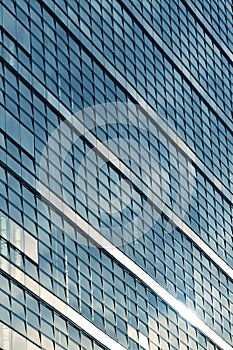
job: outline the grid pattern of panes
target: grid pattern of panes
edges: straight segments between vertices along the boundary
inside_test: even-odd
[[[0,308],[1,322],[2,322],[29,340],[41,349],[48,349],[53,350],[57,349],[64,350],[70,349],[71,350],[104,350],[105,348],[100,345],[93,339],[69,322],[58,313],[36,298],[30,293],[11,280],[7,275],[0,274]],[[21,344],[14,344],[15,348]]]
[[[85,8],[80,7],[82,14],[80,21],[81,28],[82,18],[88,17],[90,29],[86,30],[86,21],[84,26],[86,35],[90,32],[89,36],[94,44],[97,43],[99,48],[100,46],[105,54],[124,75],[148,101],[151,105],[159,111],[161,115],[166,117],[183,137],[185,126],[189,125],[185,139],[187,143],[193,145],[194,142],[186,139],[195,139],[195,144],[197,144],[199,135],[195,138],[196,130],[191,126],[196,124],[197,129],[200,125],[198,118],[205,124],[205,120],[212,119],[213,121],[211,106],[209,111],[205,101],[199,101],[200,107],[204,111],[198,112],[192,104],[199,100],[198,92],[193,87],[186,83],[185,78],[169,61],[164,53],[161,52],[151,38],[145,33],[137,22],[132,19],[122,5],[114,3],[114,5],[102,8],[95,3],[95,5],[87,4]],[[197,39],[189,38],[190,46],[194,42],[197,46],[191,51],[195,51],[195,61],[198,66],[198,76],[201,84],[207,89],[207,85],[216,92],[223,86],[225,90],[224,94],[225,98],[229,98],[228,108],[226,115],[231,115],[231,87],[232,65],[216,46],[216,49],[208,48],[208,54],[201,52],[206,49],[200,43],[208,45],[208,40],[204,37],[203,28]],[[207,74],[207,81],[213,77],[219,84],[213,86],[212,82],[207,83],[203,82]],[[210,168],[212,167],[208,159],[210,155],[215,150],[207,151],[205,160]],[[200,50],[200,58],[205,62],[204,66],[197,62],[197,54]],[[202,144],[207,145],[202,147],[205,154],[205,147],[212,148],[205,141],[205,134]],[[185,49],[181,46],[182,54],[180,58],[184,55]],[[182,106],[183,102],[183,99],[186,104],[183,111]],[[214,160],[215,168],[220,168]],[[194,30],[190,29],[190,31],[184,31],[191,34]],[[97,21],[100,16],[98,13],[102,14],[101,20]],[[111,30],[106,30],[112,24]],[[133,55],[135,49],[138,55]],[[222,101],[218,102],[222,108]],[[213,169],[218,174],[219,170]],[[180,34],[179,39],[184,37]],[[218,98],[213,94],[215,100]],[[191,123],[188,122],[191,116]],[[92,12],[92,17],[88,14]],[[209,65],[207,70],[205,65]],[[190,128],[194,130],[189,132]],[[104,33],[102,37],[100,33]],[[140,45],[143,41],[144,45]],[[201,112],[203,114],[200,119]],[[195,27],[198,27],[197,22]]]
[[[0,254],[70,305],[126,348],[140,350],[140,333],[150,340],[150,349],[171,349],[218,350],[210,341],[181,318],[151,291],[102,250],[96,248],[53,208],[42,201],[35,189],[41,155],[49,136],[64,119],[59,112],[58,100],[72,112],[92,105],[109,101],[132,101],[122,82],[117,82],[101,62],[103,56],[94,55],[98,48],[122,75],[159,114],[167,120],[187,144],[227,187],[232,188],[233,146],[232,124],[227,125],[219,118],[209,100],[200,95],[197,86],[184,76],[177,64],[169,59],[165,44],[162,50],[139,22],[140,16],[144,17],[222,110],[225,122],[232,109],[232,64],[203,26],[185,6],[184,1],[124,1],[79,1],[74,0],[18,1],[3,0],[0,5],[2,26],[0,30],[1,47],[0,78],[0,163],[0,217],[12,221],[39,239],[39,265],[5,235],[8,226],[1,225]],[[124,241],[124,231],[119,235],[114,234],[114,226],[121,226],[143,209],[147,198],[134,184],[121,186],[124,194],[121,204],[122,215],[97,215],[93,208],[101,204],[100,198],[105,196],[105,203],[116,197],[115,189],[124,175],[109,164],[101,169],[100,180],[82,178],[84,192],[76,184],[78,174],[75,170],[92,146],[82,137],[67,155],[64,167],[65,175],[60,173],[61,163],[60,155],[55,153],[53,159],[59,165],[57,172],[60,182],[48,175],[47,169],[43,169],[45,182],[76,211],[96,229],[105,229],[104,234],[173,295],[185,304],[230,344],[232,343],[232,280],[211,261],[178,229],[172,228],[163,214],[155,225],[148,226],[158,209],[151,202],[144,214],[141,230],[147,232],[127,245]],[[68,349],[104,349],[39,300],[6,277],[0,274],[1,321],[42,347]],[[107,118],[102,121],[107,125],[91,131],[102,141],[106,141],[110,149],[123,160],[127,147],[134,163],[124,162],[141,179],[148,168],[146,148],[149,148],[164,170],[169,172],[167,205],[181,216],[182,208],[176,205],[180,190],[180,176],[177,172],[177,165],[182,161],[187,174],[187,159],[163,133],[156,129],[152,122],[135,115],[136,128],[125,124],[110,124]],[[231,204],[195,165],[192,198],[186,214],[182,219],[232,267],[232,250],[231,243],[232,211]],[[229,13],[227,6],[205,1],[202,6],[208,20],[207,12],[211,13],[213,24],[221,26],[221,33],[227,43],[231,43],[230,30],[227,24]],[[88,161],[92,168],[98,169],[102,156],[96,154]],[[125,140],[124,147],[110,142],[117,135]],[[128,145],[132,139],[141,143],[140,151]],[[67,126],[65,136],[70,143],[74,134]],[[80,199],[80,194],[91,199],[89,208]],[[96,120],[86,118],[83,122],[91,129]],[[155,130],[154,135],[141,131],[140,126]],[[47,89],[55,96],[54,100],[47,101]],[[125,200],[130,192],[133,198],[130,205]],[[226,25],[222,25],[223,11],[227,19]],[[91,171],[85,163],[86,174]]]
[[[52,131],[59,123],[58,118],[51,109],[42,102],[35,94],[31,94],[31,98],[27,99],[23,97],[28,95],[29,89],[24,85],[22,81],[15,78],[9,69],[5,68],[6,83],[4,83],[6,89],[8,93],[5,98],[7,109],[12,112],[4,114],[1,120],[2,127],[11,138],[2,136],[2,159],[5,159],[7,164],[14,164],[14,169],[18,169],[18,173],[30,184],[36,183],[29,171],[30,169],[34,176],[34,172],[33,158],[30,159],[29,153],[34,148],[33,135],[26,127],[34,128],[36,136],[35,138],[36,150],[36,159],[40,159],[40,154],[42,151],[48,136],[47,128]],[[197,169],[197,180],[194,188],[193,199],[191,204],[191,208],[188,212],[189,216],[185,218],[186,222],[196,231],[200,233],[205,240],[226,259],[231,264],[230,230],[232,218],[230,212],[230,204],[222,197],[202,174]],[[161,161],[163,167],[167,170],[172,166],[171,176],[177,165],[174,167],[177,155],[177,151],[173,146],[173,153],[167,153],[168,141],[161,132],[157,136],[161,141],[157,140],[154,135],[148,136],[141,133],[139,140],[141,144],[149,145],[153,153],[157,154]],[[129,139],[137,137],[138,130],[123,125],[113,124],[96,131],[97,136],[103,140],[108,136],[113,137],[118,132],[121,136]],[[64,180],[65,197],[75,209],[75,199],[72,195],[75,175],[68,163],[66,165],[67,174]],[[12,86],[9,92],[10,82],[15,86],[19,85],[19,103],[17,104],[10,99],[13,93]],[[82,140],[73,151],[80,158],[85,154],[86,148],[86,143]],[[138,167],[127,165],[140,175],[139,166],[144,169],[148,168],[143,157],[140,157],[140,163]],[[175,199],[175,190],[177,193],[177,175],[173,175],[170,180],[173,191],[173,203]],[[19,165],[15,163],[11,155],[22,164],[27,164],[27,170],[23,167],[20,171]],[[27,113],[33,101],[33,119],[28,119],[31,117]],[[58,193],[62,191],[54,183],[51,187]],[[111,147],[119,155],[124,149]],[[22,148],[16,148],[12,138],[20,144]],[[15,118],[16,114],[16,110],[19,111],[19,117],[22,124]],[[154,124],[150,124],[145,126],[151,130]],[[8,151],[8,155],[3,153],[6,147]],[[158,133],[158,129],[154,128],[154,133]],[[214,237],[214,232],[218,232],[218,236]],[[93,121],[89,120],[89,124],[92,125]],[[20,134],[22,135],[21,140],[18,139]],[[10,102],[14,103],[14,108]],[[107,119],[102,121],[107,123]],[[215,219],[217,214],[218,220]],[[17,137],[13,137],[15,133]],[[206,201],[208,198],[208,206]],[[198,212],[200,207],[202,210]]]
[[[161,2],[139,1],[133,1],[127,0],[130,11],[134,5],[134,12],[140,12],[143,16],[153,27],[156,33],[160,35],[168,46],[179,58],[182,63],[188,68],[191,73],[197,80],[209,93],[211,97],[215,99],[220,106],[225,109],[223,101],[228,105],[226,112],[231,110],[232,97],[229,90],[231,85],[229,78],[232,76],[232,68],[230,60],[224,52],[220,50],[218,43],[215,43],[205,30],[201,24],[192,14],[181,1],[165,1]],[[226,92],[224,94],[223,85]]]
[[[22,164],[27,164],[27,169],[21,171],[23,176],[31,184],[36,182],[28,172],[29,168],[34,174],[33,152],[38,166],[40,166],[40,158],[49,135],[59,124],[60,119],[55,112],[44,103],[43,99],[32,92],[22,79],[17,78],[8,67],[4,64],[2,83],[4,90],[2,97],[3,102],[1,124],[2,128],[10,138],[4,138],[2,133],[2,146]],[[197,168],[194,190],[192,194],[193,198],[188,215],[184,219],[196,232],[200,234],[207,243],[232,265],[231,233],[232,217],[229,203]],[[135,161],[133,165],[127,163],[140,177],[140,167],[148,170],[147,150],[149,146],[151,153],[155,155],[164,169],[170,172],[170,206],[174,207],[176,201],[179,181],[176,169],[178,164],[176,148],[165,136],[154,127],[153,123],[145,120],[142,113],[140,117],[136,115],[132,122],[141,123],[142,128],[153,129],[153,135],[147,135],[139,130],[126,125],[111,124],[95,130],[97,137],[104,141],[109,138],[114,139],[116,134],[125,139],[122,148],[116,142],[111,144],[110,148],[123,159],[126,154],[123,147],[127,144],[127,139],[140,142],[142,151],[130,149],[134,154]],[[68,174],[63,179],[63,186],[54,180],[50,186],[57,193],[65,192],[71,206],[76,208],[75,199],[75,172],[69,164],[65,165]],[[82,157],[87,150],[84,140],[71,151],[68,158]],[[125,93],[112,84],[111,87],[112,95],[119,100],[126,98]],[[107,86],[111,81],[109,77],[102,76],[103,89],[108,97]],[[101,72],[97,65],[93,65],[95,73],[92,83],[93,85]],[[95,121],[85,116],[84,122],[88,128],[92,128]],[[83,102],[85,98],[85,91],[89,95],[88,85],[83,80]],[[54,155],[54,159],[60,167],[59,154]],[[11,163],[11,157],[3,154],[2,158]],[[91,58],[84,53],[83,62]],[[22,148],[17,150],[14,143],[20,144]],[[103,123],[108,123],[108,119],[103,117]],[[180,155],[182,163],[187,161]],[[179,214],[180,206],[175,206]],[[72,134],[70,130],[70,139],[72,141]],[[103,93],[99,91],[97,97]],[[32,130],[36,134],[34,139]],[[150,169],[147,175],[145,170],[145,174],[149,177]],[[75,163],[78,167],[79,160]],[[172,148],[172,152],[167,151]]]
[[[85,13],[84,2],[83,5],[77,8],[78,13],[82,10],[82,18],[86,19],[87,13],[93,14],[90,23],[96,30],[90,29],[90,39],[95,43],[99,43],[97,47],[102,47],[105,55],[124,75],[159,113],[167,119],[180,135],[205,163],[223,182],[226,186],[231,187],[232,151],[232,133],[217,117],[211,106],[199,96],[198,90],[194,89],[182,74],[156,45],[151,38],[144,33],[138,23],[132,20],[126,10],[119,5],[115,8],[109,5],[101,9],[101,17],[95,7],[87,8]],[[97,89],[97,96],[99,92],[94,81],[94,87],[89,80],[92,74],[90,70],[91,64],[90,59],[84,62],[88,63],[89,70],[85,65],[78,64],[76,56],[80,50],[78,43],[64,24],[59,22],[57,17],[52,17],[47,10],[39,5],[31,4],[29,22],[33,29],[35,21],[37,28],[34,38],[32,28],[31,50],[31,70],[63,103],[74,111],[78,110],[83,107],[80,103],[80,94],[82,97],[82,84],[79,80],[81,68],[85,85],[90,88],[84,106],[91,105],[97,101],[90,92]],[[220,84],[226,90],[220,94],[227,98],[231,99],[232,64],[217,50],[208,50],[208,54],[203,54],[203,60],[208,63],[208,56],[210,60],[216,57],[217,63],[210,62],[210,67],[213,71],[209,70],[203,73],[204,77],[209,71],[209,77],[214,77],[214,81],[219,83],[215,86],[214,91],[218,91]],[[80,32],[74,32],[79,39],[83,39],[81,20],[77,18],[80,28]],[[103,33],[101,46],[95,35],[99,33]],[[231,103],[229,101],[226,116],[231,114]],[[62,15],[62,10],[56,5],[57,12]],[[115,100],[112,93],[108,92],[108,98],[112,96],[111,100]],[[95,18],[100,18],[99,23],[95,23]],[[202,40],[198,38],[195,42],[199,44]],[[49,1],[50,9],[55,7]],[[26,66],[30,67],[29,58]],[[106,28],[112,24],[111,30]],[[209,42],[202,38],[203,43]],[[133,55],[135,49],[138,55]],[[194,48],[198,52],[202,49]],[[200,65],[198,72],[202,71]],[[66,17],[63,13],[64,22]],[[17,12],[17,7],[13,12]],[[193,29],[188,32],[193,33]],[[109,33],[113,33],[111,38]],[[216,101],[217,96],[213,96]],[[95,28],[99,25],[99,29]],[[190,43],[194,41],[190,39]]]
[[[15,194],[14,202],[8,201],[1,196],[1,204],[5,211],[9,209],[8,214],[16,219],[29,230],[38,235],[39,243],[39,265],[37,266],[24,256],[14,260],[15,252],[9,251],[10,247],[6,248],[6,242],[2,243],[2,255],[6,257],[65,301],[69,301],[71,305],[91,320],[96,313],[95,323],[104,327],[104,317],[107,319],[110,311],[109,322],[117,317],[117,308],[114,317],[110,307],[106,313],[107,316],[103,316],[101,312],[110,303],[109,298],[107,304],[103,297],[105,282],[108,287],[107,295],[111,296],[116,285],[118,290],[114,300],[121,300],[119,295],[125,291],[121,289],[123,285],[119,278],[120,274],[109,267],[113,264],[104,252],[100,253],[98,249],[88,248],[88,242],[74,231],[72,226],[53,210],[51,210],[28,189],[26,184],[22,184],[18,181],[18,192],[24,205],[19,212],[15,205],[18,201],[14,190],[16,184],[11,188],[12,176],[1,169],[1,179],[8,179],[8,191]],[[232,281],[219,269],[205,257],[203,253],[199,250],[178,230],[167,231],[169,225],[165,219],[161,218],[154,228],[137,240],[123,247],[125,253],[134,260],[171,293],[197,313],[199,317],[209,323],[220,334],[231,342],[231,323],[230,319],[232,292]],[[92,292],[96,285],[94,296],[102,284],[103,290],[95,304]],[[110,239],[115,243],[119,243],[121,237],[114,235]],[[111,329],[115,326],[110,326],[107,330],[112,335]],[[113,286],[108,285],[111,278]],[[54,222],[60,226],[55,227]],[[67,235],[73,239],[69,239]]]
[[[23,149],[27,150],[29,154],[29,150],[32,149],[32,142],[30,144],[30,139],[32,140],[32,138],[27,136],[26,137],[22,137],[23,142],[29,142],[29,146],[23,145]],[[15,122],[13,122],[14,118],[13,120],[11,116],[10,118],[8,113],[6,120],[9,122],[9,126],[10,131],[8,131],[9,135],[11,130],[12,133],[12,128],[14,133],[16,129],[14,128]],[[24,134],[24,130],[27,130],[24,126],[18,123],[17,124],[17,128],[21,128],[23,131],[21,132],[23,136]],[[10,152],[10,154],[14,154],[14,157],[18,158],[17,157],[16,155],[23,151],[22,149],[17,152]],[[90,213],[89,216],[91,218],[90,222],[93,223],[93,217]],[[20,204],[19,206],[20,201],[16,201],[13,203],[18,203],[18,208],[20,208]],[[11,76],[10,80],[11,78],[12,80],[12,76],[9,70],[8,71],[8,76]],[[18,188],[15,183],[14,188]],[[20,135],[19,131],[18,133],[17,131],[17,135]],[[39,132],[38,134],[40,135],[43,133]],[[213,240],[212,241],[215,245],[215,241]],[[139,259],[139,255],[137,254],[138,259]],[[37,129],[38,132],[39,128],[39,126]],[[78,211],[81,211],[81,209],[79,208],[80,210]],[[18,142],[20,143],[19,139]],[[221,250],[224,251],[224,249]],[[47,136],[46,139],[47,141]],[[229,325],[228,328],[229,330]],[[15,141],[17,141],[16,139]],[[195,215],[194,213],[193,215]],[[26,92],[26,89],[25,90]],[[40,145],[40,142],[39,143]],[[67,184],[67,181],[66,182]]]
[[[233,39],[232,41],[233,36],[232,21],[232,5],[231,1],[227,0],[220,1],[214,0],[207,0],[203,1],[197,0],[192,0],[192,1],[210,23],[213,28],[228,45],[229,48],[232,48],[233,44]]]
[[[113,309],[117,308],[117,320],[119,323],[119,328],[117,336],[114,316],[112,314],[112,328],[110,322],[107,324],[114,338],[118,339],[119,343],[130,349],[140,350],[138,339],[140,333],[145,334],[148,338],[148,345],[152,349],[160,348],[165,349],[174,350],[178,348],[183,349],[204,350],[220,350],[211,341],[197,331],[185,321],[159,298],[152,293],[132,276],[128,274],[126,282],[122,283],[124,290],[123,294],[116,290],[119,299],[124,306],[116,305],[116,301],[106,294],[105,307],[107,302],[111,303]],[[80,349],[92,349],[99,350],[104,348],[96,343],[96,342],[74,326],[43,302],[34,297],[33,294],[25,290],[4,274],[0,274],[0,299],[1,321],[21,334],[37,345],[47,349]],[[118,276],[124,279],[124,274],[123,270],[120,266],[116,265]],[[126,306],[129,310],[128,315],[129,319],[127,323],[124,320],[126,313]],[[136,330],[135,335],[127,331],[132,328]],[[95,294],[97,299],[101,292],[97,289]],[[101,329],[101,318],[96,314]],[[111,310],[104,310],[111,317]]]
[[[10,244],[10,246],[14,246],[13,251],[17,251],[18,250],[20,251],[36,263],[38,263],[38,248],[37,241],[34,237],[24,230],[11,219],[9,219],[0,209],[0,228],[1,236],[0,238],[4,240],[2,241],[4,242],[8,241]]]

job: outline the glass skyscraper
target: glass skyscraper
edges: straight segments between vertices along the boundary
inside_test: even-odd
[[[233,252],[232,247],[233,203],[233,63],[232,5],[230,0],[0,0],[0,76],[0,349],[7,350],[218,350],[231,350],[233,345]]]

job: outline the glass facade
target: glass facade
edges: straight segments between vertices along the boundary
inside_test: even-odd
[[[233,252],[232,248],[233,154],[232,90],[233,85],[231,6],[229,1],[169,0],[19,0],[1,0],[0,5],[0,210],[0,349],[9,350],[34,350],[80,349],[141,350],[231,350],[233,343]]]

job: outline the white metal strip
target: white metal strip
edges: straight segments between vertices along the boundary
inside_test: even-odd
[[[111,350],[126,350],[126,349],[105,333],[98,328],[91,322],[72,308],[41,285],[8,261],[4,257],[0,256],[0,268],[9,274],[13,278],[17,280],[21,285],[27,288],[37,296],[47,303],[50,307],[54,308],[59,311],[60,314],[67,318],[71,321],[79,328],[83,330],[102,345]]]
[[[96,230],[84,220],[75,212],[53,193],[43,185],[40,187],[41,191],[41,195],[46,199],[71,220],[99,245],[105,249],[113,257],[121,264],[122,264],[138,278],[149,287],[184,318],[203,333],[222,349],[225,350],[232,350],[231,346],[225,341],[207,325],[195,315],[195,313],[188,309],[183,303],[179,301],[166,290],[141,268],[116,247],[114,246]],[[217,259],[217,262],[232,279],[233,277],[233,270],[223,261],[209,248],[207,252],[211,259]],[[205,249],[208,248],[205,243],[202,242],[198,236],[197,244],[201,245],[201,249]],[[191,232],[195,236],[195,232]]]

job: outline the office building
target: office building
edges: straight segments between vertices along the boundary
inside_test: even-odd
[[[229,0],[30,0],[1,0],[0,5],[1,32],[0,94],[0,348],[4,350],[76,350],[80,349],[141,350],[232,350],[233,296],[232,208],[233,190],[233,137],[232,106],[233,57],[232,8]]]

